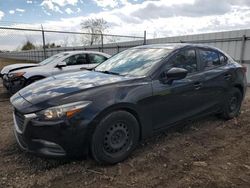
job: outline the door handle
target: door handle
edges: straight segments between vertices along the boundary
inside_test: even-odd
[[[194,84],[195,90],[199,90],[202,86],[202,83],[201,82],[197,82],[195,83]]]
[[[224,77],[224,79],[229,80],[231,80],[232,76],[232,74],[225,74]]]

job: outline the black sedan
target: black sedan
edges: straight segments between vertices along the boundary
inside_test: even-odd
[[[83,156],[91,153],[96,161],[106,164],[114,164],[127,158],[135,148],[139,141],[172,126],[188,120],[210,114],[216,114],[226,119],[235,118],[239,113],[246,89],[246,83],[245,68],[236,62],[229,56],[218,49],[202,45],[182,44],[166,44],[164,45],[151,45],[135,47],[124,51],[112,57],[93,70],[60,75],[44,79],[21,90],[10,99],[14,109],[14,130],[17,142],[23,150],[44,156],[55,157],[69,156],[70,157]]]

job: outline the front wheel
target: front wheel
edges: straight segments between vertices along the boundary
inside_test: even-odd
[[[241,106],[243,98],[241,91],[237,88],[232,88],[228,94],[226,101],[224,105],[222,114],[221,114],[224,119],[228,120],[238,116],[240,113]]]
[[[95,130],[92,139],[91,147],[92,155],[97,162],[104,164],[114,164],[122,161],[128,157],[135,148],[138,143],[139,139],[139,125],[136,118],[128,112],[124,111],[117,111],[111,113],[103,118]]]

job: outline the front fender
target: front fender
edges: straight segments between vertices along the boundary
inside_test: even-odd
[[[22,76],[27,80],[33,77],[45,77],[43,78],[48,77],[52,75],[50,73],[38,72],[27,72]]]

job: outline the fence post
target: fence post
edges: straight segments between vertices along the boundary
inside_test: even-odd
[[[243,61],[245,48],[246,36],[247,35],[243,35],[242,38],[241,43],[241,47],[240,58],[240,62],[242,65]]]
[[[101,32],[101,49],[102,47],[101,52],[105,51],[104,50],[103,47],[104,49],[104,45],[103,42],[104,44],[103,38],[103,34]]]
[[[45,36],[42,24],[41,26],[42,30],[42,34],[43,46],[44,59],[46,59],[46,54],[45,41]]]
[[[146,45],[147,44],[146,39],[146,29],[144,32],[144,40],[143,45]]]

